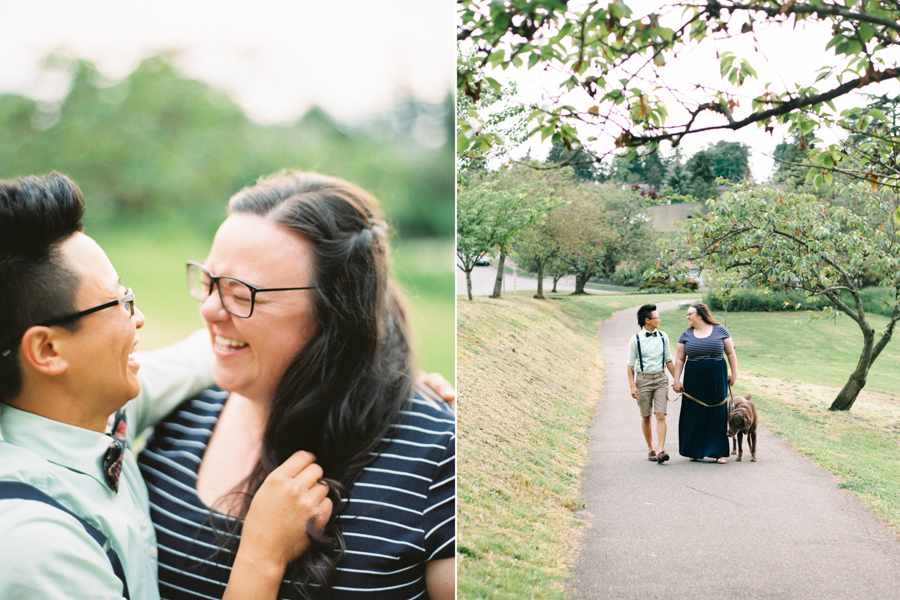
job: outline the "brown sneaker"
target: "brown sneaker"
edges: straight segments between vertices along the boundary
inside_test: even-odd
[[[653,461],[657,461],[657,455],[655,451],[650,451],[648,455],[648,460]]]
[[[664,462],[669,459],[669,455],[664,451],[661,451],[657,456],[657,461],[660,465]]]

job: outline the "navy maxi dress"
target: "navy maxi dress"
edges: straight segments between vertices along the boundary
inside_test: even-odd
[[[707,338],[696,338],[692,327],[684,331],[677,342],[684,344],[686,357],[683,382],[685,393],[709,405],[715,405],[724,400],[728,393],[727,368],[724,356],[724,340],[731,336],[723,326],[716,324]],[[700,405],[684,395],[681,404],[679,423],[679,452],[682,456],[698,459],[707,457],[720,458],[729,456],[730,450],[727,435],[727,403],[712,408]]]

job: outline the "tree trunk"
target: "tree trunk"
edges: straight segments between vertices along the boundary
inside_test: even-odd
[[[471,275],[471,269],[466,271],[465,270],[468,299],[471,301],[473,300],[472,290]]]
[[[564,276],[562,275],[553,275],[552,278],[553,278],[553,282],[552,293],[557,293],[557,284],[559,280]]]
[[[539,259],[537,262],[537,293],[533,297],[536,299],[546,299],[543,295],[543,264]]]
[[[858,395],[865,385],[867,376],[872,363],[874,359],[873,351],[874,332],[864,320],[860,325],[863,331],[864,339],[864,346],[856,368],[845,385],[833,402],[829,409],[833,411],[838,410],[843,411],[850,410]]]
[[[500,252],[497,268],[497,275],[493,292],[490,298],[500,298],[502,291],[502,285],[504,273],[505,253]]]
[[[590,277],[590,273],[577,273],[576,276],[575,290],[572,294],[585,294],[585,285]]]

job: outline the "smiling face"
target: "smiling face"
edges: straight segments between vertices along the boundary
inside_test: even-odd
[[[314,289],[257,293],[252,316],[248,318],[237,318],[223,309],[218,292],[214,291],[201,305],[201,314],[206,322],[212,339],[216,359],[214,371],[215,382],[220,387],[256,401],[267,402],[273,394],[289,363],[315,333],[316,325],[313,316]],[[238,213],[229,217],[218,230],[205,266],[215,276],[231,276],[261,288],[305,287],[311,285],[313,269],[313,249],[311,243],[283,226],[253,214]]]
[[[139,368],[132,355],[139,340],[137,330],[144,325],[144,317],[136,306],[133,317],[124,303],[80,317],[77,331],[63,334],[71,340],[72,351],[67,353],[68,375],[80,395],[90,401],[100,414],[109,415],[140,393],[141,385],[137,375]],[[122,297],[126,293],[113,266],[104,252],[91,238],[81,233],[75,233],[59,247],[64,260],[79,276],[80,286],[75,299],[75,307],[78,312]]]
[[[692,306],[688,308],[686,318],[689,324],[689,326],[695,329],[701,328],[705,322],[703,320],[700,316],[695,308]]]

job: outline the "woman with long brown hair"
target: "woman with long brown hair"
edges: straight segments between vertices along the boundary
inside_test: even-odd
[[[737,377],[737,360],[732,340],[728,331],[714,319],[706,305],[701,302],[689,306],[686,317],[690,326],[681,334],[676,353],[674,383],[675,392],[683,392],[679,422],[679,453],[695,461],[708,457],[715,458],[717,463],[725,463],[729,454],[727,431],[728,406],[725,400]],[[723,354],[727,357],[731,372],[729,376]],[[683,384],[680,378],[684,371]]]
[[[288,568],[278,598],[452,598],[454,593],[455,515],[455,420],[452,408],[414,394],[411,350],[401,294],[388,278],[388,235],[375,198],[347,182],[311,173],[284,173],[265,179],[235,195],[205,262],[188,264],[191,294],[200,301],[216,356],[214,376],[218,387],[183,405],[157,427],[139,461],[150,492],[151,511],[159,544],[161,598],[219,598],[228,576],[241,525],[255,493],[269,473],[299,449],[313,452],[329,486],[337,510],[321,534],[309,526],[310,548]]]

